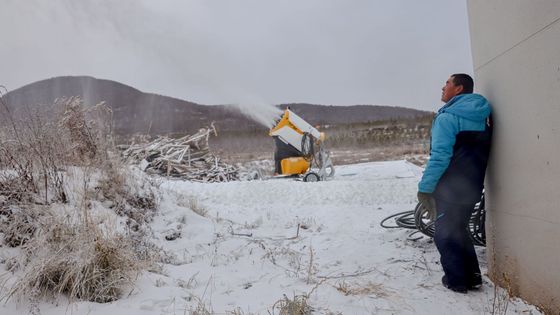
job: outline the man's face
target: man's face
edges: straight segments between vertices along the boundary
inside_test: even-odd
[[[455,85],[453,76],[452,76],[448,78],[445,84],[442,88],[442,91],[441,102],[442,100],[445,104],[455,96],[460,94],[463,90],[463,86],[461,85]]]

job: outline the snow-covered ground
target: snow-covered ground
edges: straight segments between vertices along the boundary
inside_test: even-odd
[[[426,238],[414,241],[408,239],[409,231],[398,229],[387,230],[380,227],[379,222],[390,214],[413,209],[416,202],[416,188],[422,169],[405,161],[393,161],[337,166],[335,177],[330,181],[312,183],[283,179],[206,184],[164,179],[161,188],[160,210],[151,226],[155,243],[166,251],[168,262],[161,271],[144,273],[131,293],[116,302],[103,304],[80,302],[69,305],[63,301],[40,303],[40,314],[189,314],[200,305],[218,315],[235,311],[239,314],[279,314],[272,306],[279,300],[304,295],[309,297],[308,302],[317,314],[491,314],[496,293],[491,282],[486,278],[482,289],[466,295],[452,292],[442,287],[439,256],[432,241]],[[10,301],[0,306],[0,314],[28,314],[29,304]],[[508,306],[508,314],[540,314],[534,307],[513,299]],[[484,248],[478,248],[482,269],[486,270]],[[168,241],[165,237],[180,233],[180,238]]]

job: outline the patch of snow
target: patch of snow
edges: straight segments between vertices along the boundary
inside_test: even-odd
[[[470,292],[466,295],[451,292],[440,285],[442,273],[436,248],[431,239],[408,240],[409,231],[398,229],[387,230],[380,227],[379,222],[389,214],[414,209],[418,182],[423,169],[405,161],[387,161],[338,166],[333,180],[311,183],[286,179],[277,179],[205,184],[173,180],[163,180],[160,187],[160,210],[151,224],[154,242],[166,252],[166,262],[161,272],[147,272],[138,280],[136,288],[127,296],[115,302],[103,304],[80,302],[71,304],[40,302],[41,315],[59,314],[67,312],[75,314],[187,314],[201,302],[210,310],[222,314],[239,308],[246,314],[268,314],[273,304],[285,296],[292,298],[297,295],[309,294],[309,303],[319,315],[328,312],[347,314],[482,314],[491,312],[494,295],[494,285],[485,277],[482,290]],[[26,314],[29,309],[28,305],[11,302],[0,305],[0,314]],[[535,307],[513,299],[508,308],[513,313],[540,314]],[[482,266],[485,271],[484,248],[477,248]],[[176,238],[167,241],[166,236],[176,232]]]

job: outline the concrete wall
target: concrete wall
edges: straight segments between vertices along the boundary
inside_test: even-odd
[[[475,90],[488,97],[493,106],[495,131],[487,181],[487,233],[490,277],[512,292],[551,314],[560,314],[560,0],[468,0],[471,41],[475,72]]]

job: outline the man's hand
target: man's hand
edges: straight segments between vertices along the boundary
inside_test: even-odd
[[[418,191],[417,197],[419,202],[431,213],[436,213],[436,208],[435,201],[431,193],[419,192]]]

